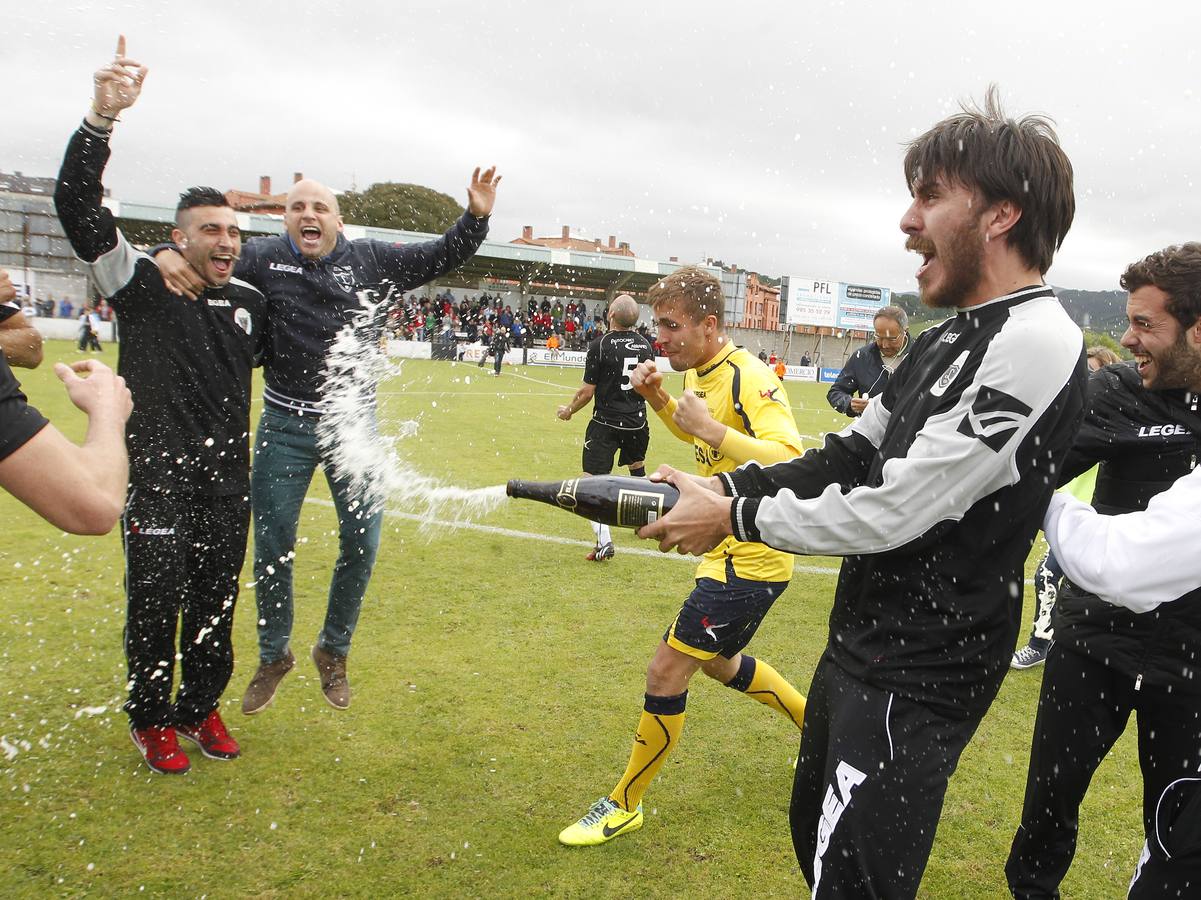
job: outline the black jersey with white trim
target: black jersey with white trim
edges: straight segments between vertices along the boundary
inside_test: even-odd
[[[765,468],[752,463],[721,477],[732,497],[734,535],[795,553],[845,556],[830,619],[829,651],[836,663],[856,676],[954,715],[985,709],[1000,687],[1020,623],[1024,563],[1083,413],[1086,372],[1082,335],[1046,286],[1033,286],[965,310],[921,335],[882,393],[853,424],[801,458]]]
[[[234,278],[224,288],[209,288],[194,302],[170,294],[153,259],[132,247],[116,226],[111,212],[102,205],[101,175],[109,157],[108,134],[84,125],[71,138],[58,178],[54,200],[64,229],[78,257],[90,266],[97,287],[115,309],[119,328],[118,373],[125,378],[135,405],[126,427],[131,483],[158,489],[218,496],[247,492],[249,485],[249,418],[251,370],[264,345],[266,299],[257,289]]]
[[[587,352],[583,382],[596,386],[592,417],[601,424],[620,429],[639,429],[645,427],[647,423],[644,399],[631,388],[630,373],[641,362],[654,359],[654,351],[649,341],[635,331],[617,330],[608,332],[590,344]]]
[[[1201,397],[1186,390],[1147,390],[1129,362],[1106,366],[1089,377],[1085,419],[1065,465],[1064,478],[1100,463],[1092,504],[1101,514],[1114,515],[1146,509],[1150,500],[1196,468],[1201,449]],[[1192,695],[1201,694],[1201,589],[1194,589],[1152,611],[1137,612],[1106,602],[1068,579],[1061,586],[1052,619],[1056,641],[1092,658],[1142,684],[1161,686]],[[1159,561],[1150,556],[1138,562],[1141,568],[1154,567]],[[1164,556],[1173,552],[1163,547]]]

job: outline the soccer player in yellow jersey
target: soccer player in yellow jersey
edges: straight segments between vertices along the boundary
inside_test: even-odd
[[[595,845],[642,827],[642,795],[678,742],[683,727],[688,683],[697,670],[769,706],[800,728],[804,716],[805,698],[771,666],[742,652],[792,575],[793,556],[758,543],[745,543],[729,538],[704,556],[696,572],[696,586],[657,648],[647,672],[645,703],[626,770],[611,793],[597,801],[582,819],[560,832],[559,840],[566,845]],[[663,376],[650,361],[637,365],[630,381],[675,436],[693,445],[700,475],[730,471],[751,460],[767,464],[790,459],[802,453],[800,437],[782,384],[766,365],[746,350],[734,346],[724,331],[724,300],[719,280],[697,267],[685,267],[657,282],[647,294],[656,317],[659,341],[674,370],[685,372],[685,390],[677,402],[662,389]]]

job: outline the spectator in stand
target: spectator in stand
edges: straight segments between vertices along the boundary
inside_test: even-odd
[[[812,365],[812,361],[807,353],[804,353],[800,359],[800,363],[799,363],[801,367],[808,367]]]
[[[577,350],[576,332],[577,328],[577,324],[574,316],[568,316],[564,323],[565,343],[567,350]]]
[[[911,343],[907,328],[907,314],[898,306],[889,306],[878,310],[873,321],[874,340],[854,352],[843,368],[838,378],[828,391],[827,398],[832,408],[851,417],[859,417],[870,399],[883,391],[889,377],[907,354]]]
[[[561,301],[557,298],[551,310],[551,316],[556,332],[563,323],[565,313],[565,309]]]
[[[759,360],[765,364],[768,364],[768,355],[766,350],[761,348],[758,354]]]
[[[73,317],[74,307],[70,299],[65,297],[59,304],[59,318],[69,319]]]

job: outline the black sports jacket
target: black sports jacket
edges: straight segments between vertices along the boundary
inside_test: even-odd
[[[78,257],[89,265],[98,288],[115,310],[120,328],[118,368],[133,395],[134,407],[126,428],[131,484],[165,490],[220,496],[248,492],[249,451],[248,446],[251,371],[264,339],[265,298],[258,290],[234,277],[224,288],[209,288],[194,302],[170,294],[152,257],[134,249],[116,227],[112,213],[102,205],[101,175],[110,154],[107,133],[83,124],[70,140],[57,181],[55,201],[61,223]]]
[[[1196,467],[1201,446],[1201,415],[1198,411],[1198,394],[1181,390],[1153,391],[1143,388],[1136,370],[1127,363],[1109,365],[1089,377],[1085,419],[1065,466],[1064,479],[1100,463],[1092,505],[1102,514],[1116,514],[1145,509],[1150,500]],[[1053,614],[1055,640],[1127,674],[1139,686],[1149,683],[1198,694],[1201,687],[1201,589],[1142,614],[1106,602],[1065,580]]]
[[[276,409],[311,415],[319,414],[326,353],[341,328],[363,310],[358,293],[371,290],[379,301],[391,292],[396,303],[402,294],[458,267],[472,257],[487,234],[488,220],[465,213],[442,237],[425,243],[404,245],[369,239],[348,240],[340,233],[332,253],[316,261],[303,257],[287,235],[253,238],[246,244],[234,274],[259,288],[266,295],[271,328],[264,360],[264,403]],[[376,327],[382,327],[383,315],[376,317]]]

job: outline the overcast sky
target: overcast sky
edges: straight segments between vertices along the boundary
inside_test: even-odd
[[[496,163],[504,176],[490,237],[510,241],[528,223],[540,235],[558,234],[564,223],[588,237],[616,235],[643,257],[695,261],[707,255],[773,275],[793,274],[913,290],[917,257],[904,252],[897,222],[909,202],[901,172],[902,144],[996,81],[1010,113],[1041,112],[1053,116],[1076,173],[1077,216],[1048,280],[1062,287],[1112,289],[1124,265],[1163,245],[1201,237],[1198,152],[1201,147],[1201,6],[1195,3],[918,3],[488,2],[193,2],[21,3],[4,0],[5,39],[0,54],[8,124],[0,138],[0,169],[52,176],[91,95],[91,72],[111,57],[118,31],[128,35],[129,54],[151,68],[140,102],[117,127],[106,183],[117,198],[168,204],[182,187],[197,183],[256,190],[259,175],[270,174],[278,190],[297,170],[339,189],[391,180],[421,183],[461,199],[474,165]]]

